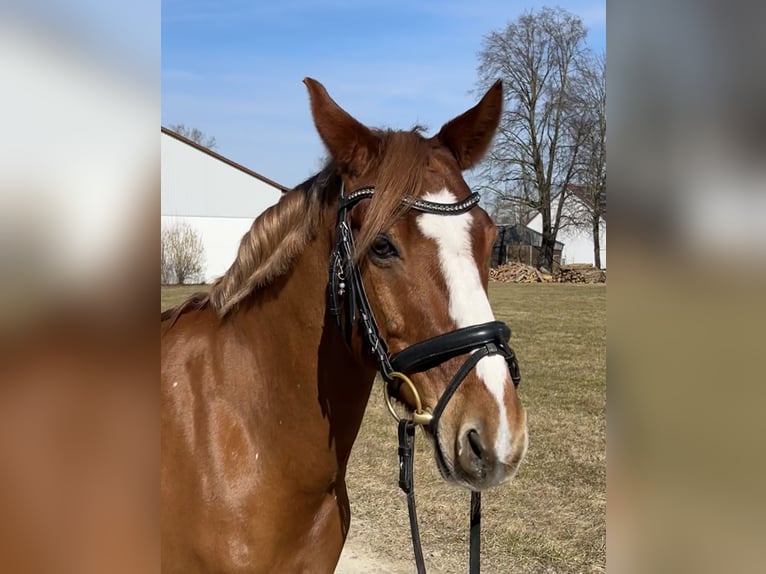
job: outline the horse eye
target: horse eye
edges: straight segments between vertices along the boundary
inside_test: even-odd
[[[370,250],[374,256],[380,259],[390,259],[398,256],[398,252],[396,248],[388,237],[382,234],[377,236],[371,245]]]

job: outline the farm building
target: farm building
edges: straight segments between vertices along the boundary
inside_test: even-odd
[[[199,234],[204,247],[205,264],[203,273],[205,281],[210,282],[225,272],[235,258],[241,238],[249,229],[254,219],[270,206],[278,201],[281,195],[287,188],[164,127],[161,130],[161,224],[164,228],[179,222],[186,222]]]
[[[497,225],[498,234],[493,249],[491,266],[496,267],[510,261],[517,261],[531,265],[536,264],[542,242],[542,234],[521,224],[512,225]],[[554,249],[554,267],[561,264],[561,257],[564,244],[557,240]]]
[[[562,227],[557,234],[557,240],[563,244],[560,263],[564,265],[583,264],[595,265],[593,237],[591,227],[587,224],[582,226],[567,225]],[[562,218],[567,221],[584,219],[582,215],[590,210],[589,199],[575,187],[567,196],[564,201]],[[599,235],[601,268],[606,269],[606,209],[605,200],[600,202],[599,207],[600,214],[599,221],[600,234]],[[528,228],[537,232],[542,233],[542,215],[538,214],[527,224]],[[555,209],[552,215],[555,219],[558,209],[558,202],[554,200]]]

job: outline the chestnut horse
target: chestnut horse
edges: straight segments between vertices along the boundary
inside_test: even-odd
[[[476,106],[444,125],[435,137],[425,138],[419,131],[370,130],[344,111],[317,81],[307,78],[313,121],[332,158],[324,170],[292,190],[257,218],[241,242],[235,262],[205,296],[196,296],[162,315],[162,563],[164,572],[333,572],[351,521],[345,479],[346,467],[379,366],[352,309],[338,322],[328,301],[328,273],[342,210],[354,239],[353,259],[381,337],[392,355],[418,342],[478,324],[496,325],[487,297],[488,263],[496,232],[488,215],[477,204],[460,172],[474,166],[485,153],[498,126],[502,107],[502,85],[496,82]],[[502,355],[480,358],[442,410],[434,447],[436,463],[445,479],[476,491],[500,484],[513,476],[527,448],[526,418]],[[462,362],[456,356],[411,375],[416,394],[403,384],[398,399],[412,411],[418,394],[426,413],[433,411]],[[375,190],[340,205],[343,190]],[[338,296],[350,288],[339,270]]]

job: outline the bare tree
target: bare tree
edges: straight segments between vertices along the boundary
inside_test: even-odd
[[[583,60],[578,74],[574,99],[578,112],[577,116],[583,123],[584,135],[577,173],[578,184],[576,191],[581,203],[580,217],[575,225],[589,230],[592,234],[595,266],[601,269],[600,222],[606,215],[606,62],[604,53]]]
[[[161,235],[161,284],[172,284],[198,283],[203,280],[204,248],[201,238],[195,230],[186,222],[180,222],[169,227],[163,228]]]
[[[168,230],[163,228],[161,232],[161,285],[169,285],[175,283],[175,274],[171,262],[168,245],[169,241],[167,237]]]
[[[501,31],[489,33],[480,56],[478,90],[484,90],[498,78],[503,78],[505,91],[505,109],[497,136],[479,175],[484,191],[499,196],[502,200],[521,204],[524,208],[542,214],[542,244],[537,264],[539,268],[552,269],[556,236],[562,224],[563,205],[576,172],[584,134],[584,123],[573,119],[577,111],[572,99],[573,84],[587,51],[584,45],[586,32],[579,18],[561,9],[545,8],[524,14]]]
[[[528,223],[535,213],[527,204],[519,201],[515,198],[499,194],[492,194],[485,202],[485,207],[494,222],[499,225],[520,224],[524,225]],[[472,187],[480,188],[482,184]]]
[[[186,138],[191,140],[198,144],[211,150],[217,149],[217,143],[215,137],[205,135],[202,131],[197,128],[192,128],[188,127],[184,124],[170,124],[169,129]]]

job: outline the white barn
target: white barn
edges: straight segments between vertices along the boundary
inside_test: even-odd
[[[583,228],[568,226],[559,229],[556,240],[563,243],[561,258],[561,265],[584,264],[595,265],[593,238],[590,226]],[[575,193],[570,193],[565,199],[563,208],[564,210],[563,217],[570,219],[583,210],[585,200],[581,198]],[[599,239],[601,268],[606,270],[606,228],[605,211],[601,210],[603,214],[599,219]],[[526,226],[537,232],[542,233],[542,215],[538,213]],[[552,217],[556,218],[558,211],[558,201],[554,200],[555,209]]]
[[[205,253],[204,277],[206,282],[211,282],[226,271],[235,258],[241,238],[249,229],[254,219],[270,206],[277,202],[287,188],[164,127],[161,130],[161,224],[163,228],[180,221],[186,222],[197,231],[203,242]]]

